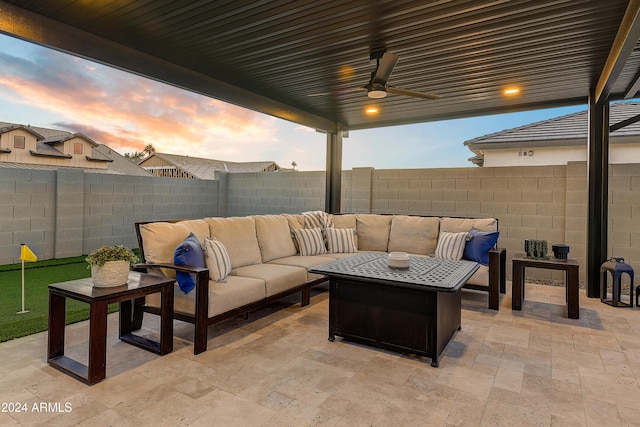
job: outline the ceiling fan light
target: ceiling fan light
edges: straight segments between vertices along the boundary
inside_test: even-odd
[[[385,98],[387,94],[387,90],[386,85],[376,82],[372,81],[367,87],[368,91],[368,97],[371,98],[376,99]]]

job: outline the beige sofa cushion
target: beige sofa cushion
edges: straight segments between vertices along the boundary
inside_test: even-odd
[[[254,264],[260,264],[262,261],[261,254],[257,239],[255,221],[254,217],[231,217],[227,218],[206,218],[210,231],[211,236],[221,241],[227,249],[233,268]]]
[[[389,252],[396,251],[406,252],[414,254],[427,255],[434,253],[436,248],[439,231],[440,218],[438,218],[398,215],[394,215],[391,224],[388,249]]]
[[[260,279],[236,276],[228,276],[225,283],[220,283],[213,281],[209,281],[208,309],[208,318],[212,317],[242,306],[263,300],[266,295],[266,290],[264,281]],[[191,315],[195,314],[195,300],[196,292],[191,292],[185,295],[176,285],[174,300],[174,308],[176,312],[186,313]],[[146,304],[153,307],[160,307],[160,293],[155,293],[146,296]]]
[[[364,214],[358,214],[356,217],[356,228],[358,235],[358,251],[376,251],[387,252],[392,216],[388,215]]]
[[[468,279],[466,283],[469,284],[488,286],[489,284],[489,270],[488,266],[480,265],[478,270]]]
[[[297,251],[292,238],[288,220],[284,216],[278,215],[256,215],[254,217],[258,242],[262,257],[262,262],[267,262],[279,258],[291,256],[295,255]]]
[[[357,228],[356,221],[356,214],[343,214],[339,215],[333,215],[334,228]]]
[[[157,222],[140,225],[140,233],[143,243],[145,261],[149,263],[174,263],[174,251],[192,231],[202,245],[205,238],[210,236],[209,227],[205,220],[200,219],[198,220],[186,220],[175,223],[165,222]],[[161,269],[163,274],[167,277],[175,279],[175,271],[170,269]]]
[[[309,273],[308,269],[315,266],[333,261],[335,259],[330,257],[323,255],[321,256],[294,256],[276,259],[270,262],[270,263],[274,264],[296,266],[305,268],[307,271],[307,282],[315,279],[321,277],[321,275],[313,273]]]
[[[232,270],[231,274],[244,277],[249,277],[263,280],[265,282],[266,296],[268,297],[304,284],[307,279],[307,272],[306,268],[286,265],[268,264],[255,264],[245,266]]]
[[[290,230],[292,230],[300,228],[304,228],[304,216],[301,214],[289,214],[285,213],[280,216],[282,216],[287,219],[289,226]]]
[[[440,219],[440,231],[449,232],[467,232],[474,228],[480,231],[484,231],[488,232],[497,231],[497,220],[492,218],[479,219],[461,218],[453,218],[445,217]]]

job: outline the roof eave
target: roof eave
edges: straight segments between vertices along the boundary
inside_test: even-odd
[[[30,154],[34,156],[43,157],[60,158],[64,158],[71,159],[72,157],[73,156],[66,154],[62,153],[58,154],[41,153],[33,150],[30,150]]]

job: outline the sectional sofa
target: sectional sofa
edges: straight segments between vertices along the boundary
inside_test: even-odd
[[[194,354],[207,350],[207,326],[231,317],[243,315],[283,297],[300,292],[303,306],[310,304],[310,288],[326,281],[325,277],[308,272],[308,268],[352,255],[357,251],[404,252],[419,256],[432,256],[443,249],[437,243],[450,233],[456,234],[474,232],[497,235],[497,220],[492,218],[482,219],[370,214],[349,214],[329,215],[320,211],[300,214],[260,215],[243,217],[213,218],[168,221],[140,222],[135,225],[142,261],[134,269],[173,278],[178,274],[174,302],[174,318],[195,324]],[[506,255],[504,250],[491,247],[481,256],[486,263],[467,281],[466,288],[487,291],[489,308],[498,310],[500,292],[504,293]],[[141,325],[143,312],[159,314],[159,295],[152,295],[136,302],[133,320]],[[180,261],[178,254],[197,255],[202,261]]]

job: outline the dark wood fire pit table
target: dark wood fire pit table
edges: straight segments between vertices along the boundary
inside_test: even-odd
[[[461,288],[479,267],[476,262],[417,257],[411,257],[410,266],[407,270],[392,269],[388,267],[386,253],[360,253],[351,257],[338,260],[311,268],[311,272],[326,275],[330,280],[329,309],[329,340],[333,341],[337,335],[349,340],[399,352],[426,356],[431,358],[431,365],[437,368],[441,353],[457,331],[461,329]]]
[[[161,355],[169,353],[173,350],[173,314],[174,280],[130,271],[128,283],[122,286],[106,287],[94,287],[90,278],[52,284],[49,285],[49,304],[48,363],[53,367],[87,384],[91,385],[104,379],[106,370],[107,310],[109,304],[119,302],[119,340]],[[65,313],[66,297],[88,303],[90,308],[89,345],[88,365],[83,364],[64,355],[65,327]],[[134,299],[157,292],[161,292],[161,322],[160,341],[156,342],[132,333],[135,328],[132,315]]]

